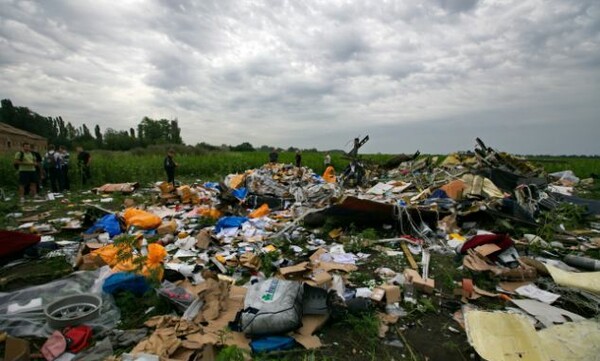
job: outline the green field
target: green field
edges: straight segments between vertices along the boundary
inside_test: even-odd
[[[163,180],[165,175],[162,165],[164,154],[139,154],[127,152],[92,151],[92,187],[108,183],[131,182],[145,183]],[[182,154],[175,157],[180,166],[177,172],[177,178],[187,181],[199,179],[205,181],[214,181],[221,180],[225,175],[259,167],[267,161],[268,157],[267,152],[210,152],[203,154]],[[600,157],[529,157],[534,161],[540,160],[540,164],[549,172],[571,169],[580,177],[587,178],[591,173],[600,174]],[[12,156],[3,154],[0,158],[0,186],[7,191],[16,190],[17,183],[16,172],[12,165]],[[303,164],[320,174],[324,171],[323,160],[324,153],[318,152],[305,152],[303,156]],[[343,159],[341,153],[331,153],[332,161],[336,169],[340,171],[347,165],[348,161]],[[377,154],[363,156],[374,163],[383,163],[393,155]],[[70,173],[74,190],[80,188],[79,175],[77,167],[72,165]],[[294,152],[281,152],[279,158],[280,162],[290,163],[294,162]]]

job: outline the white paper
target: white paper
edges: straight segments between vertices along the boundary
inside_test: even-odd
[[[356,291],[356,297],[369,298],[371,297],[372,293],[372,291],[368,288],[364,287],[362,288],[357,288]]]
[[[391,185],[382,183],[378,183],[366,192],[369,194],[382,195],[393,188],[395,188]]]
[[[196,256],[196,252],[188,250],[180,249],[175,253],[174,258],[194,257]]]
[[[545,303],[551,304],[557,300],[561,296],[556,294],[542,290],[532,283],[528,285],[522,286],[516,289],[516,293],[522,296],[528,297],[529,298],[536,299]]]
[[[28,222],[26,223],[25,223],[20,226],[19,225],[19,229],[25,229],[30,228],[36,223],[32,222]]]

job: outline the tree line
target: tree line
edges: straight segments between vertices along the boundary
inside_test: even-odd
[[[128,150],[138,147],[145,147],[149,145],[166,144],[183,144],[177,119],[171,120],[164,119],[156,120],[146,117],[141,120],[136,129],[132,128],[128,130],[116,130],[112,128],[106,128],[103,133],[99,125],[95,125],[93,134],[86,124],[79,127],[73,126],[71,122],[65,122],[61,116],[56,117],[42,116],[26,107],[14,106],[9,99],[2,99],[0,103],[0,121],[17,128],[39,135],[48,139],[49,144],[53,144],[58,146],[63,145],[69,148],[76,146],[81,146],[87,149]]]
[[[0,121],[15,127],[47,138],[49,143],[58,146],[63,145],[70,149],[79,146],[89,150],[100,149],[126,151],[136,148],[146,148],[150,146],[164,146],[162,147],[150,147],[150,151],[154,152],[154,148],[162,150],[165,146],[181,145],[176,149],[183,152],[198,152],[227,151],[250,152],[258,151],[269,152],[274,148],[268,145],[264,145],[255,148],[250,142],[244,142],[238,145],[212,145],[202,141],[194,146],[180,147],[184,145],[177,119],[171,120],[163,119],[155,120],[145,116],[137,126],[128,130],[118,130],[111,128],[107,128],[103,131],[97,123],[92,131],[85,123],[79,127],[73,126],[71,122],[65,121],[61,116],[55,117],[43,116],[26,107],[14,106],[10,99],[2,99],[0,110]],[[294,147],[285,148],[277,148],[278,151],[294,152],[302,149]],[[303,150],[317,152],[316,148]]]

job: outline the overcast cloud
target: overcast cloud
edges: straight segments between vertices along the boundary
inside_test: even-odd
[[[136,125],[143,117],[179,119],[185,143],[238,144],[247,140],[257,147],[264,144],[318,149],[347,148],[350,138],[371,134],[371,139],[364,152],[446,152],[471,149],[476,135],[495,148],[519,153],[600,154],[600,3],[596,0],[512,0],[346,1],[243,1],[225,0],[181,1],[173,0],[151,1],[20,1],[0,0],[0,96],[44,115],[60,116],[74,124],[127,129]]]

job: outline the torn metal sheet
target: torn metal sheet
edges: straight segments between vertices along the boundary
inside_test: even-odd
[[[552,306],[536,300],[512,300],[512,302],[525,311],[535,317],[546,327],[564,323],[571,321],[583,321],[586,319],[579,315],[557,307]]]

